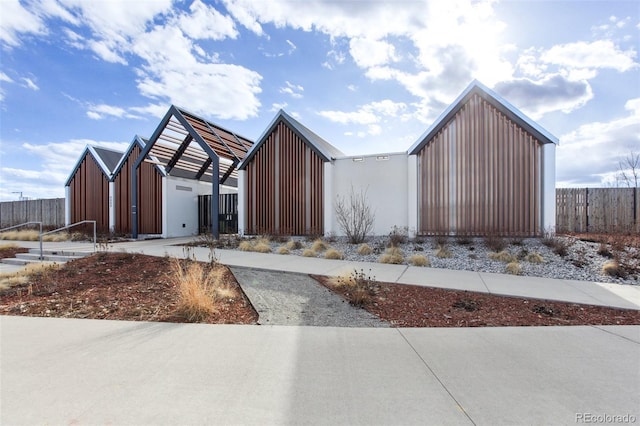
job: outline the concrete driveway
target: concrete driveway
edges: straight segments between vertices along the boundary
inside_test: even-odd
[[[224,326],[16,317],[0,317],[0,422],[7,425],[108,424],[166,425],[211,424],[408,424],[475,424],[479,425],[574,424],[595,418],[614,419],[621,415],[640,423],[640,326],[612,327],[533,327],[454,329],[408,329],[258,326]]]

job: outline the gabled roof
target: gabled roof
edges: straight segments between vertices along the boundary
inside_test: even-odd
[[[113,181],[119,173],[129,157],[136,146],[140,147],[141,151],[143,150],[147,143],[149,139],[136,135],[127,149],[121,156],[120,160],[117,165],[113,170],[112,177]],[[155,157],[151,157],[150,162],[154,163],[155,167],[161,175],[166,176],[164,170]]]
[[[477,94],[493,106],[510,119],[530,133],[543,144],[550,143],[558,144],[558,139],[495,92],[474,79],[467,87],[449,107],[445,110],[425,133],[409,148],[408,153],[413,156],[420,151],[428,141],[430,141],[457,113],[469,100],[473,95]]]
[[[332,161],[333,159],[344,156],[345,154],[292,117],[281,109],[274,118],[263,134],[260,137],[244,159],[239,165],[238,169],[244,169],[246,165],[257,152],[261,145],[265,143],[269,136],[281,122],[285,123],[292,130],[313,150],[326,162]]]
[[[102,172],[108,180],[110,180],[115,169],[122,156],[122,152],[99,147],[95,147],[88,144],[78,160],[64,186],[69,186],[75,174],[87,155],[90,155],[98,165]]]
[[[220,185],[228,179],[232,181],[237,177],[236,166],[246,155],[253,144],[251,140],[195,115],[181,108],[172,105],[159,125],[149,139],[141,154],[144,158],[136,161],[137,165],[148,157],[155,157],[157,164],[162,166],[167,175],[199,180],[212,181],[210,165],[216,157],[219,163]]]

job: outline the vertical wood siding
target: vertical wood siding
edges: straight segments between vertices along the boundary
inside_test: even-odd
[[[162,234],[162,178],[152,163],[142,162],[138,170],[138,229],[141,234]],[[132,230],[131,215],[131,170],[132,166],[142,151],[139,146],[135,146],[115,179],[115,232],[129,234]]]
[[[483,235],[494,233],[507,236],[532,236],[541,234],[541,164],[542,144],[477,94],[470,99],[441,131],[432,138],[418,154],[418,208],[419,233],[428,235],[432,234]]]
[[[265,233],[279,235],[306,235],[323,233],[323,161],[308,145],[283,123],[279,123],[276,128],[267,138],[246,168],[248,209],[246,229],[249,234]]]
[[[96,220],[96,228],[98,232],[105,233],[109,231],[109,212],[108,208],[109,202],[109,185],[108,178],[103,174],[101,169],[91,155],[87,153],[70,182],[71,223],[75,223],[83,220]],[[88,226],[85,230],[89,230]]]

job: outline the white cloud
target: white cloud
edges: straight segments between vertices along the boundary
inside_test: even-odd
[[[128,112],[124,108],[102,104],[98,105],[90,105],[87,114],[88,117],[96,120],[103,119],[109,116],[119,118],[141,118]]]
[[[558,186],[598,186],[606,183],[607,179],[617,170],[618,162],[633,150],[637,150],[640,145],[640,98],[635,98],[627,101],[624,106],[629,112],[628,116],[605,122],[596,122],[583,125],[574,130],[560,137],[560,144],[557,149],[557,178]]]
[[[535,81],[527,79],[516,79],[499,83],[495,87],[496,92],[534,119],[538,119],[546,113],[556,111],[568,113],[580,107],[593,98],[593,94],[590,84],[585,80],[573,81],[559,74],[548,76],[541,80]]]
[[[541,60],[544,62],[566,67],[575,68],[591,68],[600,69],[605,68],[614,69],[621,72],[627,71],[639,65],[635,62],[636,52],[632,49],[623,51],[610,40],[598,40],[590,43],[584,42],[577,42],[554,46],[541,54]]]
[[[37,91],[39,90],[39,87],[37,85],[31,78],[24,77],[20,79],[24,82],[23,86],[25,87],[32,90]]]
[[[281,102],[283,103],[273,103],[271,108],[270,111],[272,112],[276,112],[280,110],[283,110],[289,105],[285,102]]]
[[[65,142],[55,142],[39,145],[24,142],[21,146],[25,153],[39,159],[39,169],[24,169],[12,167],[2,167],[0,175],[0,198],[8,200],[15,199],[15,194],[10,194],[14,191],[22,192],[24,197],[35,198],[51,198],[64,197],[64,185],[83,151],[88,144],[123,152],[128,146],[129,142],[120,142],[98,141],[87,139],[78,139]]]
[[[397,103],[387,99],[377,102],[373,102],[362,106],[356,111],[348,112],[327,110],[318,112],[318,115],[322,116],[333,122],[344,124],[354,124],[371,125],[379,122],[383,116],[391,117],[395,117],[401,112],[407,108],[406,104],[402,103]]]
[[[285,85],[285,86],[280,88],[279,91],[281,93],[287,94],[294,98],[298,99],[303,97],[303,93],[300,93],[304,91],[304,89],[302,86],[293,84],[286,80]]]
[[[383,41],[366,39],[367,38],[354,38],[350,40],[350,53],[357,65],[363,68],[367,68],[375,66],[384,65],[390,62],[397,60],[394,46],[389,43]]]
[[[21,4],[19,0],[2,0],[2,13],[3,17],[0,21],[0,39],[6,46],[13,47],[19,46],[21,42],[20,38],[22,34],[26,34],[43,35],[47,33],[46,27],[42,19],[36,14],[28,10]]]
[[[221,40],[227,38],[236,38],[238,34],[233,20],[228,16],[222,14],[214,8],[206,5],[201,0],[196,0],[189,6],[191,14],[181,14],[178,19],[178,23],[183,32],[190,37],[194,39],[204,39]]]

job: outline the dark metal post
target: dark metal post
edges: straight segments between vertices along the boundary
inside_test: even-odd
[[[132,218],[131,216],[132,224],[132,238],[137,240],[138,236],[138,229],[137,206],[138,197],[137,190],[137,169],[136,164],[133,164],[131,172],[131,200]]]
[[[215,239],[219,239],[219,183],[220,179],[219,172],[219,158],[215,155],[212,159],[212,186],[211,209],[211,214],[212,218],[211,223],[211,231],[212,235]]]

